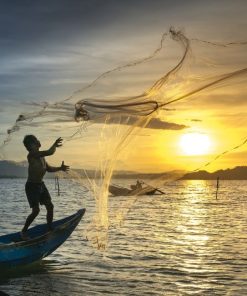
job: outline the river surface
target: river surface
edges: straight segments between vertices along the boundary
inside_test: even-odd
[[[95,208],[95,201],[91,193],[84,188],[68,180],[60,180],[61,196],[57,196],[54,187],[54,180],[47,180],[46,184],[52,194],[55,207],[55,220],[76,212],[80,208],[85,207],[87,211],[81,222],[68,240],[52,254],[40,262],[25,268],[18,268],[10,272],[0,271],[0,290],[10,295],[43,295],[48,296],[67,295],[132,295],[247,295],[247,181],[221,181],[217,201],[215,197],[215,181],[183,181],[162,186],[165,195],[143,196],[135,199],[128,197],[109,197],[110,216],[114,216],[115,212],[123,210],[127,213],[121,224],[110,225],[106,250],[97,250],[87,238],[87,233]],[[20,230],[30,210],[24,192],[25,179],[0,179],[0,235],[15,232]],[[40,215],[33,224],[45,223],[45,209],[41,208]],[[121,185],[121,180],[116,181]]]

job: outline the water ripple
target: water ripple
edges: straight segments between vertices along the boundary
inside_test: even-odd
[[[70,181],[61,180],[61,189],[64,193],[59,197],[55,195],[53,180],[47,180],[47,185],[52,193],[55,206],[55,219],[66,216],[81,207],[87,206],[86,216],[75,231],[70,239],[48,258],[29,267],[13,270],[7,274],[1,272],[0,283],[0,290],[10,295],[50,295],[54,296],[61,295],[163,295],[247,295],[247,230],[247,181],[226,181],[221,183],[221,190],[216,201],[214,183],[209,181],[205,182],[199,181],[180,182],[172,186],[164,187],[165,196],[147,196],[139,197],[120,226],[115,220],[109,229],[109,242],[105,251],[100,251],[92,247],[90,241],[86,240],[88,226],[94,212],[94,201],[89,192],[83,192],[83,197],[81,189]],[[0,198],[2,206],[0,210],[0,233],[4,234],[20,230],[29,211],[24,192],[24,186],[25,180],[13,180],[1,179]],[[128,197],[110,198],[110,216],[115,217],[116,213],[128,205]],[[41,214],[35,223],[43,223],[45,219],[45,212],[43,208]]]

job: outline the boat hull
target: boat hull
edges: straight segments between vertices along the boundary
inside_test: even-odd
[[[131,192],[131,190],[123,187],[118,187],[113,185],[109,185],[109,191],[112,195],[117,196],[122,196],[129,195]]]
[[[30,239],[26,241],[21,240],[20,233],[16,233],[0,237],[0,269],[21,266],[32,263],[41,259],[47,256],[57,249],[57,248],[67,240],[78,224],[85,213],[85,209],[81,209],[75,214],[60,220],[53,222],[53,230],[47,233],[47,225],[45,224],[40,225],[33,227],[28,230],[28,235]]]
[[[131,190],[123,187],[119,187],[112,185],[109,186],[109,191],[112,195],[117,196],[124,196],[141,195],[154,195],[156,191],[156,189],[148,186],[144,188],[140,188]]]

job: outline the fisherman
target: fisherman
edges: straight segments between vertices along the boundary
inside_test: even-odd
[[[138,180],[137,179],[136,185],[136,189],[142,189],[142,183]]]
[[[142,183],[138,180],[137,180],[135,185],[132,185],[130,186],[132,190],[141,190],[142,188]]]
[[[53,211],[54,207],[48,190],[43,182],[43,178],[46,172],[53,172],[62,171],[66,172],[69,170],[69,166],[65,165],[63,160],[60,167],[53,167],[48,164],[45,159],[46,156],[49,156],[54,154],[57,148],[62,146],[63,139],[60,136],[49,149],[43,151],[39,151],[41,144],[39,140],[33,135],[26,135],[24,138],[23,143],[29,153],[28,153],[27,157],[29,165],[28,170],[28,178],[25,187],[26,194],[30,207],[32,210],[31,214],[27,218],[25,224],[21,232],[21,236],[23,240],[29,239],[27,233],[28,228],[34,220],[38,215],[40,211],[39,205],[45,205],[47,212],[47,221],[48,231],[52,231]]]

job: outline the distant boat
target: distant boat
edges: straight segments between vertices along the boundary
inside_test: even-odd
[[[53,230],[47,233],[47,224],[43,224],[30,228],[27,233],[30,238],[29,240],[22,240],[20,236],[20,232],[15,233],[6,235],[0,236],[0,269],[13,267],[20,266],[32,263],[41,259],[47,256],[57,249],[58,247],[66,241],[78,224],[85,213],[85,209],[80,209],[79,211],[72,215],[62,219],[53,222]]]
[[[151,188],[153,187],[148,186],[141,188],[133,189],[129,189],[124,187],[113,185],[109,185],[109,187],[108,189],[111,194],[115,196],[123,196],[140,195],[153,195],[158,190],[155,188]]]

